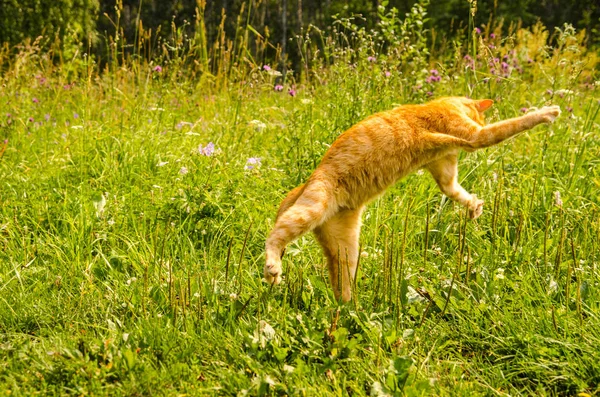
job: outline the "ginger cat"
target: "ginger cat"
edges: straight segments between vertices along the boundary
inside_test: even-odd
[[[327,259],[330,279],[336,299],[346,302],[351,299],[351,284],[355,276],[358,256],[361,215],[367,203],[384,192],[386,188],[408,174],[420,168],[428,169],[442,192],[468,209],[471,218],[480,217],[484,202],[466,191],[457,181],[457,160],[460,149],[470,151],[491,146],[542,123],[551,123],[561,113],[558,106],[544,107],[519,117],[484,126],[484,112],[493,105],[492,99],[476,100],[459,97],[446,97],[420,105],[405,105],[373,115],[355,125],[339,136],[326,153],[323,159],[306,183],[292,190],[280,205],[274,228],[266,240],[266,262],[263,275],[268,282],[278,284],[282,276],[281,259],[286,245],[306,232],[314,231]]]

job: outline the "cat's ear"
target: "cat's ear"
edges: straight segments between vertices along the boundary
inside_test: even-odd
[[[481,100],[477,101],[477,107],[480,112],[483,112],[489,109],[493,104],[493,100],[489,99],[483,99],[485,100]]]

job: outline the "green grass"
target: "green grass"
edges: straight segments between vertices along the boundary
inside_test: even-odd
[[[220,82],[217,90],[180,74],[176,62],[159,74],[143,64],[102,74],[85,57],[55,68],[41,56],[22,53],[7,65],[0,90],[0,159],[0,395],[286,395],[571,395],[600,392],[600,199],[599,85],[594,85],[594,62],[568,36],[553,49],[535,46],[537,34],[523,31],[501,41],[495,50],[481,44],[481,66],[473,73],[458,56],[421,61],[440,71],[441,83],[425,83],[428,73],[400,63],[393,50],[379,52],[359,41],[355,56],[337,47],[331,66],[313,69],[293,96],[273,90],[273,77],[257,66],[242,81]],[[308,177],[337,135],[367,115],[402,103],[426,101],[428,93],[493,98],[496,102],[490,121],[517,116],[523,107],[559,104],[564,113],[553,125],[539,127],[497,147],[461,156],[460,183],[486,201],[484,215],[476,221],[465,221],[464,211],[442,196],[429,175],[417,173],[406,178],[367,208],[361,237],[362,251],[355,301],[342,307],[335,303],[317,243],[308,235],[289,246],[284,261],[284,283],[271,289],[262,279],[264,239],[271,229],[278,204],[285,194]],[[512,49],[525,71],[495,80],[487,61]],[[218,150],[209,157],[198,152],[211,141]],[[245,170],[248,158],[261,157],[261,166]],[[370,51],[378,56],[374,62],[365,58]]]

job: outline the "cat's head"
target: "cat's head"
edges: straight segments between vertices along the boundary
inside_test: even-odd
[[[464,113],[471,119],[481,126],[485,126],[485,119],[484,112],[490,108],[493,104],[493,101],[489,99],[476,100],[464,97],[448,97],[439,99],[452,105],[460,111]]]
[[[468,98],[459,98],[462,99],[462,104],[465,109],[467,116],[483,127],[485,124],[485,119],[484,112],[490,108],[493,104],[493,100],[489,99],[476,100]]]

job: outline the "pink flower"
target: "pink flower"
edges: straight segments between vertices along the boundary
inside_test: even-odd
[[[371,62],[375,62],[376,60],[376,58],[372,56],[368,56],[370,57],[367,57],[367,61]]]
[[[519,110],[523,113],[526,113],[528,110],[528,108],[524,107],[523,107]]]
[[[270,71],[271,69],[272,68],[268,65],[263,65],[263,69],[266,71]]]
[[[154,67],[153,70],[153,71],[157,73],[161,73],[163,70],[161,66],[159,65],[158,65]]]
[[[274,86],[274,90],[278,92],[281,92],[282,91],[284,87],[282,85],[278,84]]]
[[[391,72],[387,71],[384,72],[386,73],[384,73],[386,77],[390,77],[391,76]]]
[[[477,27],[475,27],[475,30],[476,34],[481,34],[481,29]]]
[[[35,97],[33,99],[34,104],[35,103],[39,103],[39,99]]]
[[[288,94],[293,97],[297,96],[296,95],[296,90],[294,88],[290,88],[288,91]]]
[[[490,36],[491,39],[495,39],[496,37],[495,33],[491,33]]]

